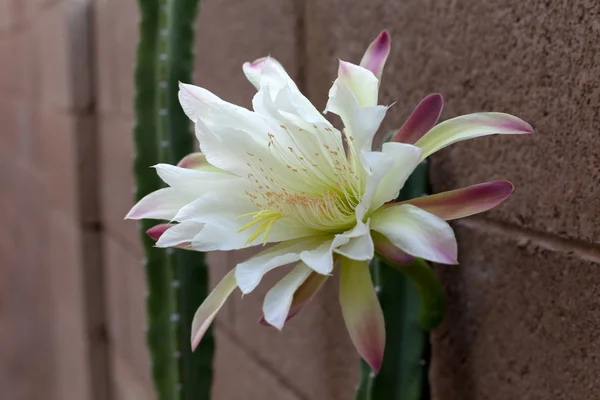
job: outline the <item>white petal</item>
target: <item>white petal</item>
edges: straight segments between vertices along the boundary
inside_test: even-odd
[[[229,221],[225,221],[218,223],[206,223],[203,228],[193,239],[190,246],[193,250],[205,252],[212,251],[225,251],[241,249],[256,245],[248,242],[252,232],[250,231],[238,232],[238,225]]]
[[[300,253],[307,249],[314,248],[324,240],[321,238],[306,238],[281,243],[274,246],[237,265],[236,270],[236,279],[239,286],[243,293],[249,293],[259,284],[264,274],[277,267],[301,260],[300,259]]]
[[[422,159],[439,150],[456,142],[487,135],[498,134],[528,134],[533,133],[533,128],[526,122],[514,116],[507,114],[495,112],[489,112],[485,113],[477,113],[460,116],[443,122],[435,126],[415,143],[415,146],[423,148]]]
[[[376,76],[369,70],[365,68],[348,62],[340,61],[336,83],[340,84],[348,88],[354,95],[358,102],[358,105],[362,108],[376,106],[378,101],[378,96],[379,82]]]
[[[375,210],[385,203],[397,198],[400,190],[419,163],[422,150],[419,148],[411,145],[400,143],[385,143],[382,148],[382,153],[388,156],[392,159],[392,165],[388,167],[383,176],[376,184],[376,190],[373,197],[370,209]]]
[[[282,279],[269,290],[265,297],[263,305],[263,312],[265,320],[270,324],[278,329],[282,329],[288,315],[295,292],[305,281],[312,272],[310,268],[306,267],[303,263],[299,263]]]
[[[365,254],[358,254],[353,246],[343,247],[348,244],[354,239],[358,239],[365,235],[369,235],[369,225],[363,223],[359,220],[353,228],[341,234],[337,234],[333,238],[322,243],[317,247],[310,250],[303,251],[300,255],[300,259],[310,268],[316,272],[325,275],[330,274],[334,266],[333,252],[337,252],[339,248],[341,253],[347,252],[360,258]]]
[[[453,230],[446,221],[417,207],[407,204],[399,204],[382,209],[373,214],[371,220],[371,229],[385,235],[392,244],[411,255],[432,261],[447,264],[457,264],[457,245]]]
[[[346,86],[336,81],[330,91],[330,96],[326,108],[326,112],[332,112],[340,116],[345,126],[346,135],[351,141],[351,143],[356,150],[371,150],[373,138],[386,114],[388,107],[374,105],[362,108],[353,92]]]
[[[356,260],[371,260],[374,256],[374,243],[368,230],[366,233],[360,236],[353,238],[346,244],[341,246],[334,250],[337,253],[351,259]]]
[[[157,219],[172,220],[180,209],[196,199],[197,195],[172,188],[164,188],[151,193],[140,200],[129,212],[125,218],[128,219]]]
[[[197,170],[175,166],[168,164],[157,164],[155,167],[160,178],[170,186],[182,190],[195,192],[198,195],[211,191],[220,191],[237,187],[244,182],[238,177],[224,173]]]
[[[234,274],[235,268],[225,276],[208,296],[195,313],[192,324],[191,339],[192,350],[196,349],[206,331],[214,319],[217,313],[221,308],[229,296],[236,287],[236,283]]]
[[[187,221],[174,225],[165,231],[156,242],[156,247],[176,247],[183,244],[187,244],[191,243],[193,239],[201,230],[204,224],[191,221]]]
[[[173,219],[177,221],[184,221],[189,220],[197,222],[212,223],[217,223],[232,220],[238,220],[237,225],[242,228],[247,222],[237,218],[240,215],[260,211],[251,201],[247,196],[233,193],[224,196],[217,192],[212,192],[199,197],[181,209]]]
[[[212,104],[218,104],[223,102],[221,99],[207,90],[193,85],[180,83],[179,88],[178,97],[183,110],[190,119],[195,122],[202,111],[203,104],[211,103]]]

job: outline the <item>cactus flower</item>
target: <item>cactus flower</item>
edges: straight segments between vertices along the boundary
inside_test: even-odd
[[[341,309],[352,340],[360,354],[374,370],[379,370],[382,361],[385,338],[383,315],[371,281],[368,263],[376,253],[400,264],[415,257],[445,264],[457,264],[457,243],[452,229],[446,221],[485,211],[501,203],[511,194],[513,187],[508,181],[495,181],[399,203],[395,201],[406,180],[420,162],[436,151],[458,141],[491,134],[525,134],[533,132],[531,126],[516,117],[501,113],[478,113],[458,117],[436,124],[442,108],[442,97],[436,94],[426,97],[391,141],[375,152],[372,148],[373,138],[389,108],[378,104],[378,93],[382,71],[390,50],[390,36],[383,31],[368,48],[359,66],[340,60],[337,78],[333,84],[325,111],[338,115],[343,123],[344,129],[335,128],[303,95],[279,62],[269,57],[243,64],[243,72],[257,90],[252,102],[253,111],[228,103],[205,89],[187,84],[180,84],[179,98],[183,109],[194,124],[201,151],[184,158],[177,166],[160,164],[154,167],[167,186],[143,198],[126,216],[132,219],[150,218],[170,221],[148,231],[158,247],[179,247],[198,251],[231,250],[272,243],[268,248],[238,265],[222,279],[198,310],[193,321],[192,348],[197,346],[206,330],[229,295],[238,287],[244,294],[253,291],[267,272],[292,263],[296,265],[265,295],[262,321],[279,329],[309,301],[333,272],[339,267]]]

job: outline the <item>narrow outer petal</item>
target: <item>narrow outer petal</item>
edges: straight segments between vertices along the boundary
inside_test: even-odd
[[[443,97],[439,94],[435,93],[427,96],[419,103],[407,120],[391,140],[393,142],[398,142],[410,144],[414,144],[430,130],[435,126],[441,114],[443,106]]]
[[[222,279],[204,301],[195,313],[192,324],[191,341],[192,350],[196,349],[206,331],[214,319],[217,313],[223,305],[229,296],[237,286],[235,278],[235,269],[233,269]]]
[[[166,230],[174,226],[176,224],[157,224],[151,228],[146,231],[146,233],[149,237],[155,241],[156,241],[163,235]]]
[[[423,148],[423,153],[420,159],[424,159],[433,153],[456,142],[483,136],[495,134],[526,134],[533,133],[533,128],[526,122],[514,116],[508,114],[493,112],[486,113],[475,113],[457,117],[443,122],[433,128],[414,144],[415,146]]]
[[[344,319],[351,338],[359,354],[375,371],[379,371],[383,358],[385,343],[385,326],[382,311],[373,286],[367,261],[356,261],[342,258],[340,270],[340,288],[339,299]]]
[[[321,288],[329,276],[320,274],[313,271],[297,290],[294,294],[291,306],[288,313],[286,321],[297,315],[304,306],[310,302],[315,295]],[[259,322],[264,325],[270,325],[265,319],[263,315]]]
[[[172,220],[179,211],[182,208],[197,198],[197,196],[191,193],[174,189],[169,187],[157,190],[149,194],[140,200],[128,213],[125,218],[128,219],[155,219]]]
[[[373,214],[371,221],[371,228],[387,237],[394,245],[412,256],[423,258],[435,262],[447,264],[457,264],[457,245],[453,230],[444,220],[417,207],[407,204],[399,204],[384,209]]]
[[[380,80],[386,61],[391,49],[391,38],[388,32],[384,30],[378,36],[368,47],[359,65],[369,70]]]
[[[451,220],[465,217],[490,210],[504,201],[512,194],[514,187],[509,181],[492,181],[485,183],[479,184],[460,189],[445,192],[428,196],[412,199],[399,204],[411,204],[439,217],[446,220]]]
[[[296,291],[305,281],[310,275],[312,270],[303,263],[298,263],[291,271],[268,291],[265,297],[263,305],[263,312],[265,320],[277,329],[281,330],[289,314],[293,299]]]
[[[372,236],[375,248],[376,254],[393,263],[399,265],[406,265],[412,263],[416,258],[408,254],[397,247],[391,242],[383,235],[377,232],[372,232]]]

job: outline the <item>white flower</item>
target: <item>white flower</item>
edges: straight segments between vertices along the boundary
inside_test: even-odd
[[[199,251],[229,250],[270,243],[278,243],[238,265],[223,279],[198,310],[193,322],[192,345],[194,349],[220,307],[237,286],[245,293],[251,292],[269,270],[291,263],[297,264],[264,298],[264,321],[280,329],[318,290],[336,266],[340,264],[340,303],[350,334],[359,352],[376,371],[380,367],[385,339],[383,317],[373,289],[367,266],[376,251],[392,259],[410,256],[448,264],[456,263],[457,247],[453,231],[445,220],[486,210],[506,199],[513,189],[509,182],[494,182],[399,204],[393,203],[410,174],[427,155],[458,140],[495,133],[528,133],[532,129],[518,118],[498,113],[475,114],[450,120],[434,127],[441,110],[441,96],[432,95],[422,102],[394,140],[383,145],[381,151],[372,151],[373,138],[389,108],[378,104],[379,79],[390,48],[390,37],[384,31],[369,47],[360,65],[340,61],[338,76],[330,91],[326,110],[341,117],[345,129],[339,131],[302,95],[281,64],[271,57],[244,64],[243,71],[258,91],[253,100],[253,111],[225,102],[205,89],[185,84],[180,85],[179,99],[184,110],[193,122],[202,153],[191,154],[177,166],[156,164],[157,173],[168,186],[145,197],[127,214],[130,219],[151,218],[168,220],[177,224],[159,226],[150,232],[159,247],[181,247]]]

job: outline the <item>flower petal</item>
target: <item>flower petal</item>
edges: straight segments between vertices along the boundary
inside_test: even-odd
[[[325,111],[334,113],[341,117],[343,123],[345,128],[345,135],[349,138],[350,142],[357,151],[362,150],[371,151],[373,138],[385,116],[387,111],[387,107],[377,105],[361,108],[355,96],[348,87],[335,82],[330,93],[330,97]]]
[[[439,94],[435,93],[427,96],[419,103],[407,120],[391,140],[393,142],[399,142],[403,143],[414,144],[430,130],[435,126],[441,114],[443,106],[443,97]]]
[[[257,286],[264,275],[271,270],[280,266],[299,261],[300,255],[304,250],[314,248],[323,242],[323,238],[317,237],[311,237],[300,239],[292,240],[280,243],[266,250],[261,252],[236,266],[236,279],[242,292],[246,294],[251,292]]]
[[[192,351],[196,349],[206,331],[214,319],[217,313],[223,305],[229,296],[237,286],[235,276],[235,269],[233,269],[221,280],[200,306],[194,316],[192,324],[191,337],[191,341]]]
[[[266,322],[280,330],[282,329],[284,324],[287,319],[295,293],[313,271],[301,262],[296,265],[291,271],[268,291],[265,297],[263,305],[263,314]]]
[[[322,242],[318,247],[303,251],[300,255],[300,259],[310,268],[316,272],[325,275],[330,274],[334,266],[333,252],[337,252],[346,253],[360,259],[366,258],[370,249],[368,242],[371,238],[361,238],[364,236],[369,236],[370,233],[368,224],[362,223],[361,218],[358,218],[355,226],[351,229],[341,234],[336,234],[332,239]],[[355,240],[357,241],[351,245],[350,243]]]
[[[423,148],[423,153],[420,159],[424,159],[433,153],[456,142],[487,135],[498,134],[526,134],[533,133],[533,128],[526,122],[514,116],[508,114],[493,112],[477,113],[461,116],[444,121],[433,128],[417,141],[414,145]]]
[[[493,181],[471,186],[464,188],[413,199],[398,204],[411,204],[439,217],[446,220],[451,220],[465,217],[490,210],[504,201],[512,194],[514,187],[509,181]]]
[[[444,220],[417,207],[407,204],[397,204],[373,213],[371,221],[371,228],[384,235],[396,246],[410,255],[445,264],[457,264],[457,245],[453,230]]]
[[[180,82],[179,87],[178,98],[183,110],[190,120],[194,122],[197,120],[202,110],[202,104],[210,103],[211,104],[219,104],[224,102],[219,97],[207,90],[194,85],[186,84]]]
[[[206,160],[206,156],[200,152],[195,152],[188,155],[181,159],[177,165],[178,167],[202,171],[213,172],[228,173],[213,166]]]
[[[393,263],[397,265],[405,265],[409,264],[415,260],[415,257],[408,254],[392,244],[385,236],[377,232],[373,231],[372,233],[372,237],[374,244],[376,254]]]
[[[380,80],[383,70],[386,61],[391,49],[391,39],[389,33],[384,30],[378,36],[368,47],[359,65],[369,70]]]
[[[207,192],[230,190],[232,189],[237,190],[246,181],[236,176],[225,173],[213,172],[179,167],[168,164],[158,164],[154,166],[160,178],[171,187],[184,191],[188,191],[194,193],[198,196]]]
[[[382,147],[382,153],[388,156],[392,161],[391,165],[385,169],[383,175],[376,184],[376,189],[373,194],[370,210],[375,210],[385,203],[397,198],[406,181],[418,165],[422,150],[412,145],[400,143],[385,143]]]
[[[172,220],[180,209],[188,204],[197,198],[195,194],[171,188],[163,188],[149,194],[140,200],[129,212],[125,218],[128,219],[155,219]]]
[[[355,97],[360,108],[372,107],[378,105],[378,99],[379,81],[372,71],[360,66],[340,60],[338,71],[338,77],[335,82],[339,85],[347,87]],[[331,90],[335,90],[335,83]],[[332,97],[330,92],[330,98]]]
[[[289,76],[280,62],[271,57],[263,57],[251,62],[247,62],[243,64],[243,71],[247,78],[256,88],[258,91],[261,87],[268,86],[279,87],[289,86],[297,89],[297,87],[293,81]]]
[[[309,302],[311,301],[314,296],[321,288],[325,282],[330,277],[327,275],[323,275],[312,271],[306,279],[295,292],[293,298],[292,303],[287,316],[286,321],[292,318],[299,313],[302,308]],[[269,325],[263,315],[259,321],[262,325]]]
[[[382,311],[372,283],[367,261],[356,261],[342,258],[340,269],[340,288],[339,299],[344,319],[351,338],[359,354],[375,371],[379,371],[383,358],[385,343],[385,326]]]
[[[193,239],[203,228],[204,224],[191,221],[185,221],[173,226],[162,234],[156,242],[156,246],[164,248],[169,247],[186,247],[190,245]]]
[[[151,228],[146,231],[146,233],[149,237],[155,241],[157,241],[162,235],[167,230],[176,225],[174,224],[157,224]]]

